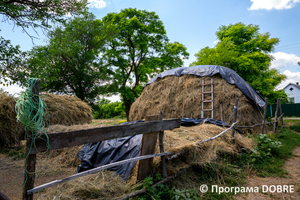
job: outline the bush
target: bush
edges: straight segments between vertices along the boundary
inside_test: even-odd
[[[111,102],[108,100],[104,98],[102,99],[92,106],[93,110],[93,115],[94,119],[106,119],[115,117],[119,117],[118,116],[123,118],[126,116],[125,111],[125,109],[123,103],[119,102]]]

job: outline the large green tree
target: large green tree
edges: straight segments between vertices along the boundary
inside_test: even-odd
[[[86,13],[82,16],[77,16],[71,19],[62,26],[60,26],[49,32],[49,44],[44,46],[37,46],[28,52],[26,62],[22,65],[7,70],[9,75],[12,80],[21,82],[28,77],[36,77],[41,79],[41,91],[45,91],[57,93],[69,93],[76,94],[79,98],[88,102],[92,102],[97,95],[107,92],[112,71],[109,67],[103,65],[99,55],[102,51],[106,40],[114,34],[115,30],[112,26],[108,27],[104,27],[102,21],[95,18],[94,14]]]
[[[35,30],[39,28],[46,30],[51,27],[50,22],[61,22],[65,21],[67,14],[80,13],[86,10],[87,0],[45,0],[41,1],[33,0],[0,0],[0,15],[2,18],[2,23],[8,22],[22,28],[25,33],[26,33],[33,39],[34,37],[27,32],[28,28]],[[19,46],[13,46],[10,41],[0,36],[0,84],[1,82],[1,77],[6,77],[6,68],[15,65],[19,65],[20,61],[24,58],[24,52],[21,52]]]
[[[264,97],[268,97],[270,103],[274,103],[279,96],[284,102],[288,98],[283,90],[276,90],[276,86],[283,80],[286,78],[285,75],[281,74],[278,70],[270,68],[271,61],[274,59],[269,53],[271,53],[279,42],[279,38],[271,38],[269,33],[259,33],[259,26],[250,24],[249,26],[242,23],[237,23],[235,24],[231,24],[227,26],[221,26],[216,34],[219,41],[216,46],[212,48],[206,47],[202,49],[196,54],[197,60],[191,64],[192,66],[199,65],[218,65],[225,66],[234,70],[246,81]]]
[[[139,10],[130,8],[122,10],[120,13],[111,13],[103,18],[103,23],[113,24],[117,26],[119,31],[117,35],[110,41],[107,44],[106,52],[103,56],[107,63],[114,68],[114,79],[118,87],[119,92],[126,109],[127,120],[129,113],[130,107],[136,98],[139,96],[143,86],[152,76],[167,69],[179,67],[183,65],[182,58],[189,56],[184,46],[178,42],[170,43],[163,24],[157,15],[153,12],[148,12],[144,10]]]

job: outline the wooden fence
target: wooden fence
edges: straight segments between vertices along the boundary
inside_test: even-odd
[[[181,119],[162,120],[162,113],[159,115],[146,116],[146,122],[114,126],[78,130],[66,132],[50,133],[46,136],[44,135],[34,140],[34,148],[32,148],[32,138],[28,136],[26,144],[26,153],[25,170],[26,170],[25,174],[23,196],[24,200],[33,200],[33,194],[44,189],[76,178],[90,174],[119,165],[140,160],[139,165],[137,180],[142,180],[152,173],[153,157],[161,156],[163,178],[166,179],[167,173],[166,171],[165,156],[173,154],[172,152],[164,152],[164,147],[163,140],[164,130],[171,130],[175,128],[179,128],[181,123]],[[84,144],[97,142],[111,139],[137,135],[138,134],[143,134],[143,136],[140,156],[135,158],[124,160],[82,172],[60,180],[56,180],[36,187],[34,188],[36,157],[36,153],[44,152],[48,150],[47,144],[50,144],[51,150],[60,149],[66,147],[78,146]],[[154,154],[158,134],[159,136],[159,140],[160,154]],[[39,93],[40,81],[38,81],[33,89],[33,92],[38,95]],[[234,126],[238,122],[235,122],[232,126],[217,136],[207,140],[208,141],[217,138]],[[234,120],[236,120],[238,104],[238,99],[236,99]],[[265,124],[266,112],[264,114],[264,120],[262,124],[258,124],[253,126],[262,125],[262,133],[263,131],[263,125]],[[276,124],[279,120],[276,111],[275,128],[276,131]],[[277,105],[277,112],[280,107],[280,101]],[[33,101],[38,104],[38,97]],[[231,136],[234,137],[234,128]],[[201,144],[207,141],[199,141]],[[266,101],[265,112],[267,105],[267,99]],[[221,107],[219,112],[222,112]],[[46,142],[48,138],[48,143]],[[177,155],[172,155],[176,157]]]

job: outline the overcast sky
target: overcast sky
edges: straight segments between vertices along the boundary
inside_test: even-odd
[[[250,24],[259,25],[261,33],[269,32],[272,37],[276,37],[280,39],[280,43],[272,54],[276,60],[272,62],[271,67],[278,69],[289,78],[280,84],[279,89],[290,83],[300,82],[300,68],[297,64],[300,60],[300,0],[209,0],[188,0],[184,1],[174,0],[90,0],[89,10],[99,19],[112,12],[119,12],[123,9],[128,8],[136,8],[142,10],[153,11],[157,13],[164,24],[168,36],[171,42],[177,41],[185,45],[190,55],[189,59],[184,62],[186,67],[195,60],[194,54],[206,46],[213,47],[216,43],[217,39],[215,33],[221,25],[227,25],[241,22],[247,25]],[[13,45],[20,45],[22,50],[29,50],[34,46],[31,40],[19,27],[14,27],[12,23],[0,22],[0,28],[1,30],[0,35],[6,39],[10,39]],[[34,40],[35,45],[43,45],[47,44],[47,38],[40,31],[38,36],[31,30],[27,30],[38,38]],[[21,90],[16,86],[5,87],[0,86],[11,93],[19,92]]]

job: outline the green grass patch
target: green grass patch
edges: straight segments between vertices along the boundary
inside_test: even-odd
[[[24,159],[26,157],[26,153],[25,152],[22,148],[23,147],[17,147],[15,148],[0,148],[0,154],[4,154],[11,157],[15,160],[20,159]]]

